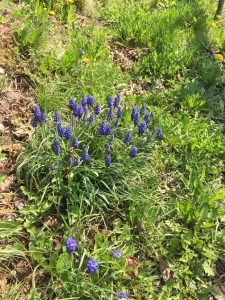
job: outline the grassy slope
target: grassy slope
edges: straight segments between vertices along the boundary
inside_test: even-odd
[[[30,295],[31,299],[71,299],[116,299],[117,291],[126,290],[131,299],[207,299],[216,280],[216,265],[223,262],[224,235],[223,231],[224,213],[223,209],[224,191],[222,181],[224,140],[221,125],[213,121],[217,118],[224,119],[223,80],[223,65],[216,60],[211,51],[224,50],[224,32],[222,28],[211,26],[215,6],[207,1],[156,1],[113,1],[102,1],[91,17],[86,19],[83,28],[58,22],[60,18],[69,21],[79,17],[71,13],[67,6],[62,9],[59,0],[55,5],[56,16],[48,17],[48,10],[31,3],[13,12],[14,20],[18,19],[23,28],[15,27],[15,40],[17,44],[18,62],[21,72],[27,74],[33,84],[37,86],[34,92],[40,105],[51,116],[56,109],[64,111],[66,120],[66,108],[70,95],[80,99],[83,94],[91,93],[104,103],[106,97],[120,90],[126,94],[131,82],[144,83],[147,87],[147,93],[127,96],[122,101],[133,104],[146,102],[153,115],[153,126],[163,128],[164,138],[161,144],[153,142],[149,150],[149,156],[145,164],[140,160],[113,176],[115,187],[122,188],[116,178],[122,176],[126,189],[126,194],[116,194],[121,200],[129,202],[124,213],[117,210],[111,212],[95,206],[84,208],[71,205],[67,212],[51,208],[51,202],[58,203],[58,191],[52,180],[52,189],[47,186],[53,177],[43,165],[48,159],[50,149],[43,147],[36,148],[44,137],[40,136],[30,141],[25,153],[21,154],[18,163],[18,175],[24,186],[23,190],[30,200],[26,208],[22,210],[19,225],[26,231],[29,238],[29,255],[37,267],[33,275],[33,288]],[[74,235],[80,242],[79,257],[94,255],[101,264],[100,273],[91,279],[80,274],[75,266],[71,267],[63,245],[68,235]],[[142,50],[127,74],[121,72],[120,67],[112,63],[108,45],[113,42],[119,47],[138,48]],[[124,266],[126,257],[135,257],[139,264],[138,276],[129,272]],[[40,289],[35,283],[36,270],[44,270],[48,275],[48,282]],[[123,252],[123,259],[117,262],[110,260],[109,253],[112,243]],[[5,256],[13,249],[19,255],[24,255],[22,245],[16,243],[4,250]],[[4,295],[6,300],[16,293],[20,298],[20,287],[15,284],[15,289]],[[52,227],[46,218],[50,215],[57,218],[58,225]],[[79,47],[83,48],[84,56],[90,60],[86,63],[82,62],[78,52]],[[104,26],[100,25],[99,20],[104,20]]]

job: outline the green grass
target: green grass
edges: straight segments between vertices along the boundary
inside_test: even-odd
[[[225,197],[224,180],[224,125],[217,121],[224,120],[223,80],[224,64],[215,59],[214,53],[224,52],[224,31],[219,22],[213,27],[212,22],[215,11],[215,3],[207,1],[148,1],[114,0],[110,1],[96,1],[98,9],[80,28],[78,10],[60,1],[30,1],[20,8],[13,7],[15,17],[19,18],[20,26],[15,27],[14,33],[17,64],[22,66],[22,73],[29,77],[35,87],[32,91],[43,111],[48,112],[48,122],[39,127],[31,135],[17,161],[17,175],[23,192],[27,197],[27,205],[21,209],[17,222],[0,224],[1,230],[0,235],[3,239],[8,232],[11,246],[2,248],[3,274],[18,254],[30,260],[34,269],[30,293],[26,295],[27,299],[117,299],[118,291],[126,291],[130,299],[207,299],[214,294],[213,285],[217,283],[216,264],[224,264],[224,201]],[[139,153],[135,159],[129,158],[128,151],[122,140],[127,131],[131,127],[129,112],[124,113],[111,152],[113,161],[109,170],[104,167],[105,154],[104,149],[109,140],[96,135],[101,121],[96,119],[93,126],[80,124],[75,126],[73,134],[78,135],[81,143],[77,151],[72,150],[69,143],[61,140],[62,150],[60,157],[55,156],[51,146],[54,136],[52,117],[56,110],[61,111],[63,125],[71,123],[71,115],[68,111],[68,102],[71,95],[79,103],[83,95],[92,94],[103,106],[109,95],[114,95],[121,90],[123,111],[135,104],[140,108],[144,102],[152,115],[148,131],[161,127],[163,131],[163,139],[146,143],[146,136],[131,142],[138,145]],[[112,44],[118,48],[138,48],[142,51],[127,73],[122,72],[120,66],[113,63],[110,54]],[[88,144],[93,167],[86,165],[70,168],[66,165],[70,152],[76,160]],[[86,261],[93,256],[99,263],[99,271],[89,277],[85,273]],[[78,250],[73,257],[66,252],[65,241],[69,237],[75,237],[78,243]],[[2,295],[7,299],[15,296],[20,297],[23,282],[19,285],[18,280],[12,280],[12,290]],[[133,81],[148,87],[146,93],[125,95]],[[27,250],[15,239],[16,235],[26,235],[28,240]],[[112,246],[122,252],[122,259],[116,260],[110,256]],[[134,256],[139,266],[138,270],[127,266],[129,258],[134,264]],[[44,272],[46,279],[42,284],[37,280],[39,272]],[[50,172],[49,167],[53,162],[57,167],[55,171]],[[80,12],[85,3],[81,1],[78,8]],[[50,10],[56,11],[55,16],[48,15]],[[64,167],[58,167],[59,160],[64,162]],[[50,218],[57,220],[55,224],[51,225]],[[79,48],[83,48],[83,58],[79,53]],[[46,11],[41,3],[45,3]]]

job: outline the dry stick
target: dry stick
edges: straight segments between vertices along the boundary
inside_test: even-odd
[[[218,19],[216,18],[222,14],[222,12],[225,0],[219,0],[217,9],[214,19]]]

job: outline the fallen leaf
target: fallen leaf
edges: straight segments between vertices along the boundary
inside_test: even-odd
[[[138,259],[135,257],[127,257],[125,263],[125,267],[131,270],[135,276],[136,278],[138,275],[139,268],[139,264],[140,264]]]
[[[7,152],[13,155],[13,157],[17,156],[22,149],[22,148],[21,144],[17,143],[14,144],[4,145],[3,146],[3,151]]]
[[[159,268],[165,282],[172,278],[173,277],[170,269],[168,263],[163,259],[165,258],[160,257],[159,260]]]
[[[16,180],[16,176],[13,174],[12,175],[5,177],[3,181],[0,185],[0,192],[6,192],[11,190],[13,184],[14,184]]]

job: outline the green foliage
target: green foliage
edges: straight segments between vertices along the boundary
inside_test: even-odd
[[[15,221],[1,221],[0,226],[0,236],[14,241],[16,235],[28,236],[27,250],[17,241],[1,251],[1,268],[5,274],[15,256],[23,258],[29,254],[33,267],[32,288],[27,299],[116,299],[119,291],[126,291],[130,299],[207,299],[213,294],[212,287],[218,280],[216,264],[225,264],[223,256],[225,239],[224,230],[225,215],[224,210],[224,126],[214,122],[224,119],[223,81],[224,63],[216,60],[214,53],[223,53],[225,37],[221,19],[212,24],[216,4],[205,0],[196,1],[184,0],[104,0],[94,1],[98,8],[98,20],[77,15],[85,8],[87,1],[23,1],[23,5],[13,13],[14,18],[19,20],[19,26],[14,26],[14,37],[18,51],[17,59],[22,63],[26,73],[36,84],[35,96],[42,109],[48,113],[48,123],[38,127],[36,133],[31,135],[17,161],[17,174],[22,186],[21,190],[27,198],[27,205],[20,210],[20,217]],[[100,120],[96,120],[92,128],[80,124],[74,129],[81,142],[80,149],[72,150],[69,143],[61,139],[62,153],[60,158],[55,156],[51,146],[54,136],[52,117],[56,110],[61,110],[63,122],[71,122],[68,112],[68,100],[72,95],[78,100],[84,95],[93,94],[97,102],[104,103],[109,95],[115,94],[119,89],[124,96],[124,108],[133,104],[140,106],[145,102],[153,115],[149,129],[162,126],[164,134],[163,140],[146,143],[145,137],[137,143],[141,153],[133,160],[128,157],[128,150],[121,140],[130,121],[129,114],[125,114],[112,149],[113,164],[108,170],[104,165],[105,154],[104,150],[108,140],[97,135]],[[78,167],[66,165],[71,153],[75,161],[88,144],[93,166],[83,164]],[[116,62],[128,58],[131,51],[138,53],[126,75],[112,60],[111,51]],[[97,273],[87,276],[85,272],[86,262],[91,256],[98,260],[100,266]],[[73,256],[66,253],[65,240],[69,237],[75,237],[79,249]],[[14,288],[3,295],[6,299],[20,296],[23,285],[16,282]],[[110,256],[112,246],[122,252],[122,259],[116,260]],[[39,283],[38,271],[46,274],[45,283]],[[52,173],[48,170],[53,162],[57,167]],[[65,164],[60,168],[59,162],[62,158]],[[79,48],[83,48],[83,57],[79,53]],[[137,94],[135,87],[143,93]],[[134,264],[128,267],[130,261]],[[117,47],[115,52],[112,45]]]

